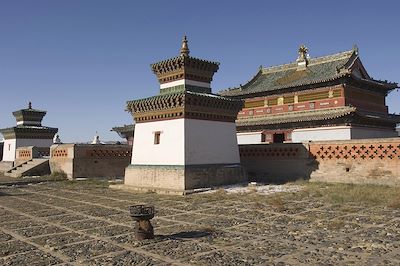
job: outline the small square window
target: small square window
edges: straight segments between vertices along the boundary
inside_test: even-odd
[[[155,132],[154,133],[154,143],[155,145],[160,144],[160,140],[161,132],[159,131]]]

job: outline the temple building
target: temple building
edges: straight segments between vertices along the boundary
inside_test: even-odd
[[[384,98],[393,90],[398,87],[398,84],[374,79],[369,76],[360,59],[357,47],[352,50],[322,57],[310,58],[308,54],[308,50],[304,45],[299,48],[299,55],[296,61],[292,63],[265,68],[261,67],[253,78],[242,86],[222,91],[220,95],[231,98],[245,100],[245,106],[239,113],[236,121],[238,140],[239,144],[293,142],[298,142],[324,140],[340,140],[397,136],[395,129],[396,123],[400,123],[400,116],[389,114]]]
[[[33,109],[30,101],[27,109],[23,109],[13,112],[13,114],[16,119],[17,125],[13,127],[0,129],[0,133],[4,136],[3,153],[3,161],[14,162],[16,157],[16,148],[21,147],[32,146],[49,148],[53,143],[53,137],[58,132],[58,128],[54,128],[42,126],[42,118],[46,115],[46,111]]]
[[[135,125],[134,124],[131,124],[122,126],[114,127],[110,130],[116,132],[120,137],[126,139],[127,143],[132,146],[133,144],[134,137],[134,133]]]
[[[219,68],[219,63],[203,60],[190,56],[186,36],[182,42],[179,56],[150,65],[160,84],[160,93],[156,96],[127,102],[127,109],[133,116],[136,123],[131,165],[126,168],[124,185],[137,189],[152,190],[162,192],[185,194],[196,189],[228,184],[240,183],[247,180],[241,167],[236,135],[235,118],[243,106],[242,100],[223,97],[211,93],[211,82],[214,74]]]

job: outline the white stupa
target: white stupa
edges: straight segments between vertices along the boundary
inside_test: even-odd
[[[58,134],[56,134],[53,139],[53,144],[62,144],[62,142]]]
[[[90,143],[93,144],[102,144],[102,142],[101,142],[98,134],[97,133],[96,131],[96,135],[94,137],[92,142]]]

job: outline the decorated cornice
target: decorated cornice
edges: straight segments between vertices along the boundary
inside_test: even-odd
[[[0,133],[3,135],[4,139],[52,139],[57,132],[58,132],[58,128],[41,127],[21,126],[17,126],[15,127],[0,129]]]
[[[290,129],[306,127],[324,126],[343,125],[372,126],[376,126],[384,128],[390,128],[394,129],[395,125],[400,121],[400,116],[394,115],[389,115],[378,113],[370,113],[358,110],[356,107],[345,106],[339,107],[315,110],[300,111],[253,117],[245,118],[240,118],[236,120],[237,129],[241,132],[251,130],[284,129]]]
[[[187,118],[205,120],[209,120],[233,122],[235,121],[237,114],[243,106],[243,102],[240,100],[231,99],[211,94],[197,93],[189,91],[185,91],[180,93],[161,95],[139,100],[129,101],[127,104],[127,110],[133,115],[136,122],[137,123],[161,120],[167,120],[179,118]]]

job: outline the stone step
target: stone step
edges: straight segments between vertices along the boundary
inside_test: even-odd
[[[44,159],[40,158],[42,159],[33,159],[29,161],[17,166],[3,174],[10,177],[21,177],[43,164],[48,163],[49,160],[48,159]]]

